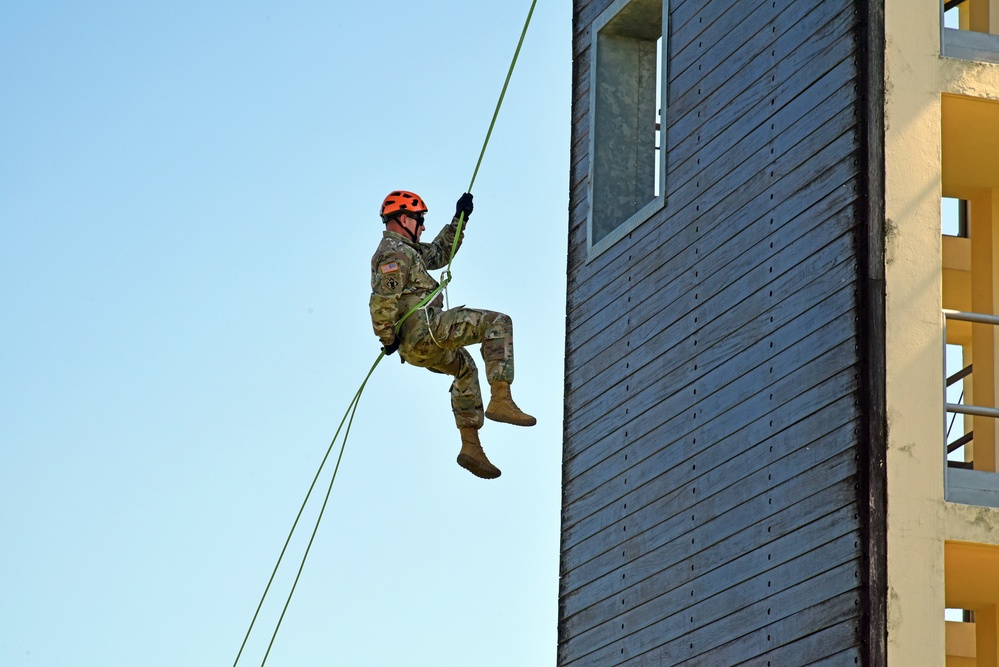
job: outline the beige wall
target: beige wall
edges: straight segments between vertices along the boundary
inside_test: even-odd
[[[941,93],[949,93],[999,99],[999,67],[940,58],[940,0],[886,0],[886,293],[888,454],[888,652],[889,666],[945,665],[945,540],[998,542],[999,511],[944,503],[943,402],[943,377],[940,200],[942,192],[941,159]]]
[[[939,0],[886,0],[886,297],[888,454],[888,657],[890,666],[943,665],[945,661],[943,511],[942,396],[943,354],[941,338],[941,298],[940,175]]]

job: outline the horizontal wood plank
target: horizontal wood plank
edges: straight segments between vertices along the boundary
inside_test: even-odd
[[[727,567],[704,573],[684,585],[663,591],[664,584],[657,576],[634,588],[646,587],[652,591],[645,601],[624,611],[619,610],[616,596],[577,615],[566,627],[573,629],[573,651],[581,655],[599,649],[660,621],[676,617],[676,637],[718,621],[724,616],[817,576],[829,570],[856,559],[856,545],[861,533],[855,531],[829,536],[829,541],[816,546],[801,539],[805,533],[796,532],[740,556]],[[578,623],[587,613],[605,621],[576,632],[571,623]],[[737,579],[739,572],[755,573],[742,580]],[[815,535],[813,530],[811,540],[827,538],[827,534]],[[633,588],[623,592],[631,600]]]
[[[600,553],[563,574],[564,608],[567,617],[595,603],[617,594],[621,589],[621,572],[630,574],[628,585],[642,581],[670,565],[703,563],[712,546],[727,537],[739,534],[762,521],[767,521],[793,505],[805,502],[815,504],[810,510],[814,519],[856,502],[853,489],[842,483],[856,474],[856,463],[850,451],[842,450],[820,467],[813,467],[770,489],[747,484],[733,486],[705,499],[705,503],[690,507],[620,541],[613,537],[594,544],[591,553]],[[738,553],[718,553],[714,567],[725,564]],[[768,531],[765,538],[751,530],[747,539],[764,539],[764,543],[779,536]],[[833,434],[820,444],[833,449],[842,445]],[[788,514],[784,529],[789,532],[802,526]],[[690,578],[678,574],[677,585]]]

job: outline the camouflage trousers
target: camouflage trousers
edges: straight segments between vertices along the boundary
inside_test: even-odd
[[[511,318],[503,313],[460,307],[444,311],[429,307],[411,315],[404,324],[399,352],[407,363],[454,377],[450,390],[452,411],[458,428],[480,428],[483,423],[483,404],[476,365],[465,347],[481,342],[481,355],[485,364],[486,376],[489,383],[500,381],[512,382],[514,377],[513,327]]]

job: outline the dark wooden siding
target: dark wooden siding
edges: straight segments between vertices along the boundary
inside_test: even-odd
[[[572,135],[559,665],[780,665],[869,663],[865,622],[870,602],[869,456],[863,445],[872,429],[862,405],[869,395],[864,318],[870,188],[863,15],[856,0],[809,2],[670,0],[667,135],[667,204],[663,210],[597,257],[588,258],[586,226],[589,149],[590,25],[610,0],[575,1]]]

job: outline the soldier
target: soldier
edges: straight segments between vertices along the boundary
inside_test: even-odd
[[[428,272],[448,266],[461,212],[466,222],[473,210],[473,196],[467,192],[458,199],[454,218],[430,244],[420,242],[428,206],[413,192],[398,190],[389,194],[381,206],[381,218],[387,229],[372,259],[370,310],[374,332],[382,343],[385,354],[390,355],[398,350],[403,361],[454,377],[450,390],[452,409],[461,437],[461,450],[457,457],[458,464],[478,477],[492,479],[500,476],[501,471],[488,460],[479,441],[478,430],[483,426],[483,416],[495,421],[524,426],[534,426],[536,419],[520,410],[511,397],[510,386],[514,378],[512,321],[509,316],[497,312],[461,307],[444,310],[441,294],[405,319],[397,337],[395,325],[440,284]],[[481,342],[481,352],[491,390],[491,400],[484,412],[476,365],[464,347]],[[463,232],[456,242],[460,247]]]

